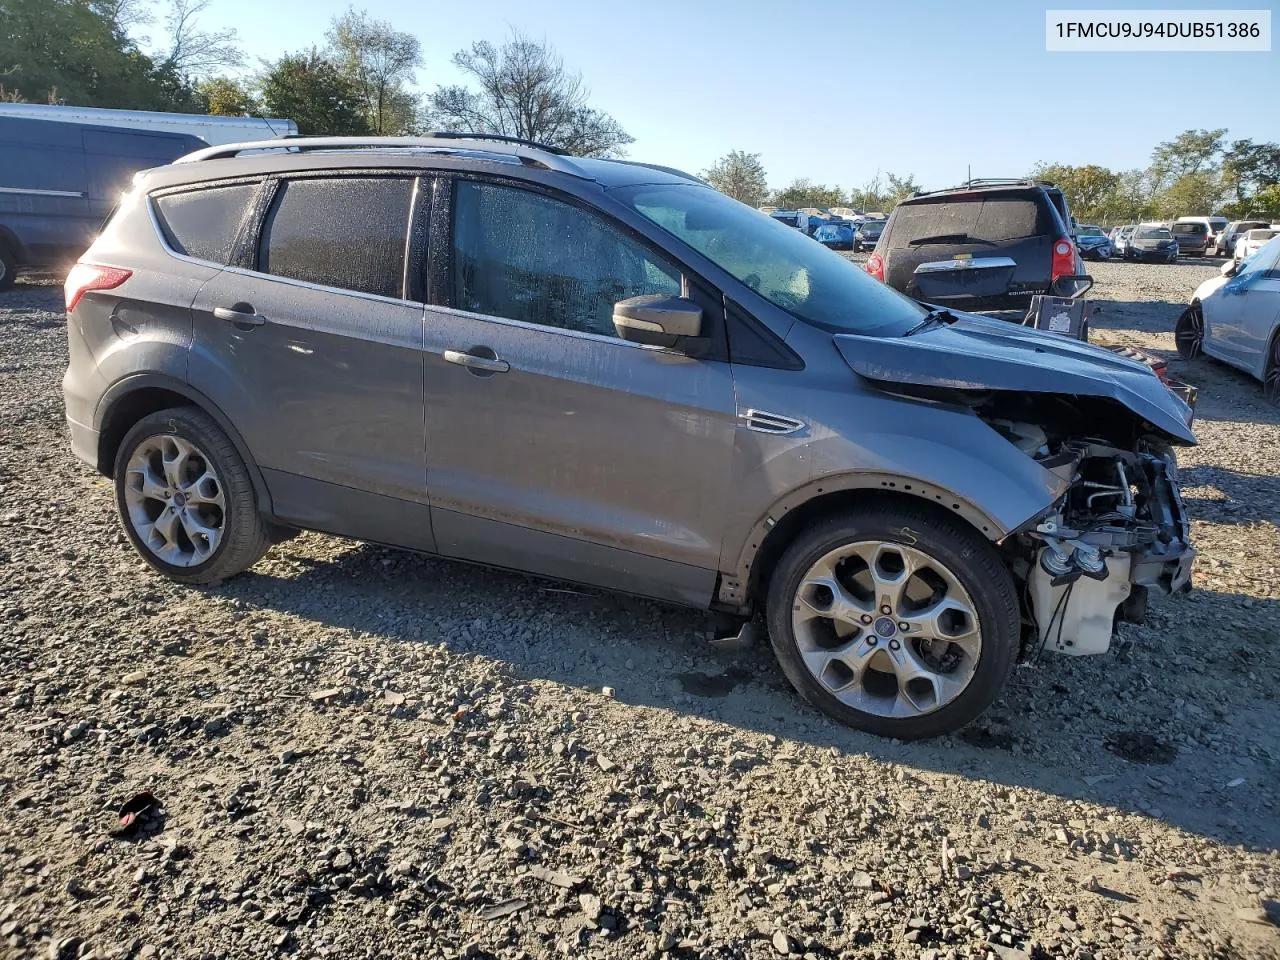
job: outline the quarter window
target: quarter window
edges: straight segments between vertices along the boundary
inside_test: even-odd
[[[246,218],[258,187],[258,183],[242,183],[170,194],[154,198],[153,203],[167,243],[174,252],[224,265],[230,261],[241,226]]]
[[[405,251],[414,180],[400,177],[342,178],[292,180],[282,183],[263,226],[258,269],[272,275],[386,297],[401,297]]]
[[[612,323],[613,306],[617,301],[645,294],[680,295],[681,273],[660,261],[644,247],[594,215],[578,207],[527,190],[459,180],[456,193],[452,274],[453,306],[468,311],[541,325],[611,336],[617,335]]]

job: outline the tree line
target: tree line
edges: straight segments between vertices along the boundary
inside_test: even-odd
[[[760,154],[733,150],[701,174],[702,178],[723,193],[751,206],[770,204],[785,209],[812,207],[823,209],[846,206],[867,211],[888,211],[902,199],[921,188],[912,175],[901,176],[891,173],[877,173],[860,188],[856,187],[846,191],[840,187],[816,183],[808,178],[797,178],[785,186],[777,189],[770,189]]]
[[[1191,128],[1154,147],[1148,167],[1117,172],[1095,165],[1037,164],[1032,174],[1061,185],[1077,220],[1107,225],[1169,219],[1186,215],[1198,216],[1223,215],[1231,219],[1280,218],[1280,144],[1245,139],[1228,142],[1226,128],[1209,130]]]
[[[1224,215],[1231,219],[1280,219],[1280,144],[1243,139],[1227,142],[1227,129],[1187,130],[1157,145],[1146,168],[1115,172],[1098,165],[1037,164],[1028,176],[1057,183],[1063,190],[1078,221],[1110,225],[1122,223],[1172,219],[1182,215]],[[770,189],[760,154],[733,150],[701,175],[720,191],[755,207],[768,203],[784,208],[849,206],[867,211],[887,211],[920,188],[914,177],[878,173],[861,188],[847,190],[799,178],[782,188]]]
[[[584,156],[617,156],[633,140],[614,118],[590,105],[590,96],[581,76],[567,67],[554,49],[513,29],[501,43],[480,41],[453,55],[452,62],[469,81],[423,93],[415,89],[423,60],[418,38],[353,8],[331,21],[324,44],[285,53],[248,74],[237,72],[246,61],[235,30],[202,30],[200,17],[214,0],[167,0],[166,13],[157,25],[149,0],[0,0],[0,99],[17,102],[63,103],[81,106],[288,118],[296,121],[300,133],[314,135],[413,135],[435,130],[508,135],[535,140]],[[151,53],[143,52],[144,32],[155,26],[162,32]]]

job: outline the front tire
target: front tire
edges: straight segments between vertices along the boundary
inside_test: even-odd
[[[926,738],[954,732],[982,713],[1000,693],[1014,665],[1019,635],[1019,607],[1012,577],[992,545],[960,520],[925,507],[893,505],[858,509],[826,519],[800,535],[784,552],[771,578],[767,600],[767,615],[772,647],[787,678],[803,697],[836,720],[878,735],[903,739]]]
[[[1269,359],[1263,375],[1263,389],[1265,398],[1273,405],[1280,407],[1280,332],[1273,337],[1269,354]]]
[[[1204,334],[1204,323],[1202,307],[1199,303],[1193,303],[1182,312],[1175,325],[1175,342],[1177,351],[1181,359],[1190,361],[1198,358],[1203,354]]]
[[[148,564],[169,578],[188,585],[218,583],[248,569],[262,557],[270,546],[270,532],[258,510],[249,470],[224,431],[207,414],[195,407],[178,407],[145,416],[126,434],[117,453],[114,472],[117,507],[127,536]]]
[[[15,285],[17,277],[17,259],[4,242],[0,242],[0,292],[8,291]]]

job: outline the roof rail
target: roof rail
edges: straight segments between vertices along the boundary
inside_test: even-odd
[[[459,135],[448,134],[423,137],[285,137],[266,140],[219,145],[195,151],[177,159],[173,163],[188,163],[235,157],[246,151],[266,152],[271,151],[290,152],[396,149],[425,149],[443,152],[457,152],[470,149],[513,157],[523,163],[579,177],[587,176],[571,159],[562,153],[549,151],[528,141],[485,135]]]
[[[437,139],[464,140],[475,140],[522,145],[558,156],[569,156],[568,152],[563,149],[528,139],[505,135],[482,133],[473,133],[450,131],[432,131],[424,135],[428,138]]]
[[[1002,185],[1028,185],[1057,186],[1052,181],[1030,177],[1021,177],[1019,178],[972,178],[965,181],[961,186]]]

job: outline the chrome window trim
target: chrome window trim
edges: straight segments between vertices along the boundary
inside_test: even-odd
[[[75,198],[85,198],[88,194],[83,191],[71,191],[44,189],[9,187],[0,187],[0,194],[11,194],[41,196]]]
[[[573,338],[606,343],[651,352],[664,352],[665,348],[657,346],[636,343],[617,337],[539,324],[433,304],[427,304],[428,323],[430,313],[436,312],[468,319],[476,319],[527,330],[552,333]]]

